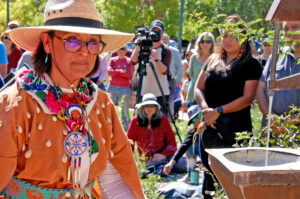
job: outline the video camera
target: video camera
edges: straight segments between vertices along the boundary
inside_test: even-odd
[[[149,32],[149,27],[140,27],[139,29],[138,27],[138,32],[137,36],[141,37],[139,39],[140,52],[139,57],[140,58],[143,60],[149,60],[149,56],[151,55],[152,45],[153,47],[153,41],[156,42],[160,40],[160,34],[154,31]]]

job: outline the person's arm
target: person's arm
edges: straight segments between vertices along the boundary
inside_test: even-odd
[[[166,64],[165,64],[167,57],[166,59],[168,51],[167,49],[166,58],[165,56],[164,60],[159,60],[158,58],[156,49],[152,49],[151,55],[154,60],[155,64],[155,65],[160,73],[162,74],[166,74],[168,73],[171,59],[170,60],[171,56],[170,57],[167,61],[169,62]]]
[[[112,132],[111,145],[111,151],[107,153],[110,154],[108,159],[124,180],[130,188],[137,198],[144,198],[144,196],[140,182],[138,172],[135,161],[133,155],[131,145],[123,129],[115,107],[109,96],[108,97],[108,93],[106,97],[108,104],[106,107],[106,112],[107,116],[111,118]],[[110,133],[108,130],[106,133]]]
[[[187,133],[187,137],[185,138],[183,142],[178,149],[172,159],[176,160],[174,161],[176,162],[180,159],[189,148],[192,144],[193,142],[193,138],[195,131],[196,133],[196,128],[192,126],[192,127],[189,128]]]
[[[181,92],[182,98],[181,97],[182,101],[182,102],[186,102],[187,92],[186,90]]]
[[[6,76],[7,70],[7,64],[0,64],[0,72],[2,77],[4,78]]]
[[[109,64],[109,68],[108,66],[107,71],[108,75],[112,77],[117,75],[119,73],[117,72],[116,72],[115,68],[114,70],[115,64],[115,63],[114,59],[111,59]]]
[[[260,78],[260,79],[256,92],[256,96],[257,102],[262,113],[266,116],[267,116],[268,112],[268,108],[269,104],[265,91],[266,87],[266,83],[268,78],[270,74],[271,60],[271,56],[270,56],[267,62]]]
[[[194,91],[194,96],[197,103],[202,110],[207,109],[209,108],[206,101],[204,93],[205,87],[205,72],[202,68],[199,74],[199,75],[195,84]]]
[[[7,67],[8,61],[6,52],[4,44],[0,41],[0,73],[3,78],[6,76],[7,72]]]
[[[106,56],[102,57],[104,58],[99,58],[101,59],[100,64],[100,71],[99,69],[100,73],[98,77],[97,85],[100,85],[102,83],[106,76],[107,72],[107,64],[108,66]]]
[[[129,59],[127,66],[127,68],[126,72],[125,72],[121,75],[126,78],[131,79],[133,75],[133,71],[134,67]]]
[[[187,136],[176,152],[172,159],[165,165],[164,170],[164,172],[167,176],[170,173],[174,165],[183,155],[189,148],[192,145],[193,141],[193,137],[196,130],[194,127],[190,127],[187,133]]]
[[[16,70],[18,70],[23,67],[23,66],[25,62],[25,60],[28,56],[27,52],[28,51],[24,52],[21,58],[19,59],[18,64]]]
[[[256,96],[257,102],[262,113],[266,116],[268,115],[268,107],[269,105],[266,94],[265,93],[265,82],[261,81],[259,81],[256,93]]]
[[[140,50],[140,46],[137,44],[135,47],[135,48],[131,56],[131,60],[134,66],[137,62],[138,64],[138,58]]]
[[[187,71],[188,75],[192,78],[191,79],[193,78],[194,71],[193,73],[194,65],[194,60],[196,57],[196,53],[195,55],[191,55],[193,56],[191,57]]]

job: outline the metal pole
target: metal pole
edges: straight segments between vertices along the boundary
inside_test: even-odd
[[[180,141],[181,144],[182,142],[182,140],[177,127],[173,116],[168,105],[167,104],[168,102],[167,101],[161,85],[157,75],[156,71],[152,62],[149,62],[150,66],[152,70],[157,83],[159,88],[162,95],[163,100],[164,104],[166,107],[168,111],[169,115],[171,119],[171,121],[174,125],[176,132],[177,135]]]
[[[270,84],[274,84],[275,77],[276,73],[276,68],[278,53],[279,36],[280,32],[280,25],[277,21],[275,24],[274,32],[274,36],[272,52],[272,60],[271,58],[272,63],[271,64],[270,79],[268,87],[269,100],[268,117],[268,128],[267,141],[266,145],[267,147],[265,161],[265,166],[269,165],[268,164],[268,152],[270,135],[271,117],[271,113],[273,100],[274,92],[274,86],[270,86]]]
[[[7,25],[8,27],[9,19],[9,0],[7,0]]]
[[[272,52],[272,62],[270,74],[270,80],[275,80],[276,66],[277,59],[278,55],[278,48],[279,40],[280,28],[280,24],[277,22],[275,22],[274,32],[274,36]],[[273,89],[269,89],[269,93],[271,91],[273,91]]]
[[[181,0],[180,15],[179,23],[178,38],[178,49],[181,54],[182,42],[182,28],[183,18],[184,4],[184,0]]]

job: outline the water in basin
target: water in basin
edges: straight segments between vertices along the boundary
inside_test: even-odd
[[[231,161],[235,163],[244,165],[248,166],[263,167],[265,166],[266,150],[255,149],[251,150],[252,149],[245,149],[247,150],[242,150],[231,152],[226,153],[225,152],[224,157]],[[296,163],[300,164],[300,156],[290,153],[285,152],[273,151],[270,148],[268,151],[268,166],[274,166],[279,165]]]

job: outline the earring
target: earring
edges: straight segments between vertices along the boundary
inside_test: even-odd
[[[241,46],[241,49],[239,53],[236,58],[238,58],[236,59],[240,58],[244,50],[244,46]]]
[[[222,52],[221,57],[222,60],[225,60],[225,50],[226,49],[222,48]]]
[[[48,55],[50,54],[46,53],[45,61],[45,65],[48,61]]]

